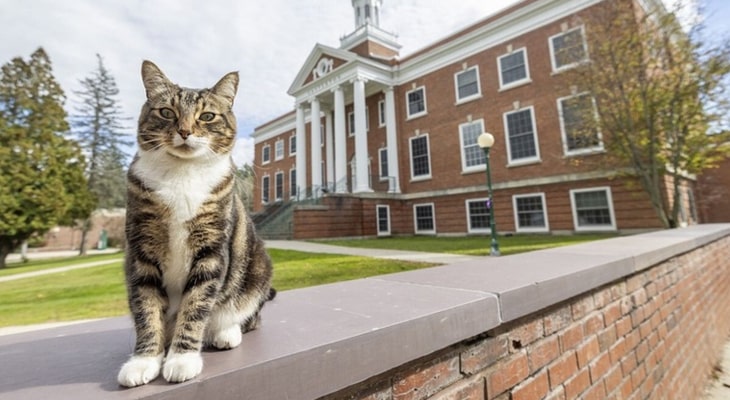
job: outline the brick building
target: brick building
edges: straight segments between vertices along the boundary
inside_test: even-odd
[[[281,202],[317,199],[317,205],[293,207],[294,238],[319,237],[430,234],[475,234],[489,232],[489,206],[487,202],[485,155],[477,145],[478,134],[488,130],[497,139],[489,154],[494,193],[494,212],[499,232],[568,232],[658,229],[662,225],[637,181],[618,175],[616,169],[607,166],[602,132],[579,137],[575,128],[594,105],[591,95],[568,89],[563,72],[589,59],[581,16],[599,0],[523,0],[410,55],[401,58],[396,36],[380,27],[379,15],[383,0],[351,0],[355,14],[355,31],[341,38],[339,48],[316,44],[287,92],[295,98],[296,110],[254,129],[256,180],[253,211],[259,212]],[[692,181],[685,186],[685,223],[694,222]]]

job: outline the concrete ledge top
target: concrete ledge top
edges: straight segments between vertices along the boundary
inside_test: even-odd
[[[205,351],[203,375],[191,381],[171,386],[160,379],[140,388],[124,389],[116,384],[116,373],[133,349],[134,336],[129,318],[114,318],[69,326],[0,337],[0,399],[146,399],[312,399],[331,393],[415,359],[492,329],[503,323],[535,312],[726,236],[730,235],[730,224],[714,224],[664,231],[496,258],[489,257],[432,268],[283,292],[264,307],[262,327],[245,335],[242,345],[230,351]]]

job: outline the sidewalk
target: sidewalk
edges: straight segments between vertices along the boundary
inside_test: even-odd
[[[267,248],[299,251],[304,252],[326,253],[368,257],[418,262],[424,262],[438,264],[448,264],[479,259],[486,259],[486,257],[473,256],[443,253],[433,253],[397,250],[364,248],[356,248],[301,241],[285,240],[269,240],[265,242]]]
[[[730,400],[730,340],[725,345],[722,354],[722,360],[720,364],[721,371],[718,373],[719,377],[711,382],[711,386],[705,393],[704,400]]]

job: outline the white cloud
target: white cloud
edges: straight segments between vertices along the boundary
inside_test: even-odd
[[[142,59],[149,59],[158,64],[172,80],[189,87],[208,87],[229,71],[238,70],[242,78],[234,108],[239,122],[239,148],[242,152],[241,161],[249,162],[252,155],[251,142],[246,139],[255,127],[291,110],[294,100],[285,93],[305,59],[316,43],[339,47],[339,38],[354,29],[354,15],[349,0],[309,0],[305,2],[286,0],[249,1],[227,0],[212,0],[203,4],[192,0],[127,0],[123,2],[88,0],[65,1],[41,0],[14,2],[0,0],[4,3],[0,15],[0,65],[17,56],[28,57],[39,45],[47,49],[54,66],[54,74],[66,92],[68,99],[67,109],[72,112],[79,80],[89,75],[96,65],[95,53],[100,53],[119,86],[121,107],[129,117],[129,134],[134,135],[138,113],[144,97],[139,71]],[[406,56],[427,45],[516,2],[512,0],[499,1],[467,0],[448,2],[437,0],[384,0],[380,27],[398,34],[402,46],[401,55]]]

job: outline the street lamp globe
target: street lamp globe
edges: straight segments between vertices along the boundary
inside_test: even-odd
[[[493,135],[487,132],[482,132],[478,138],[478,144],[480,148],[485,149],[491,148],[493,145],[495,140]]]

